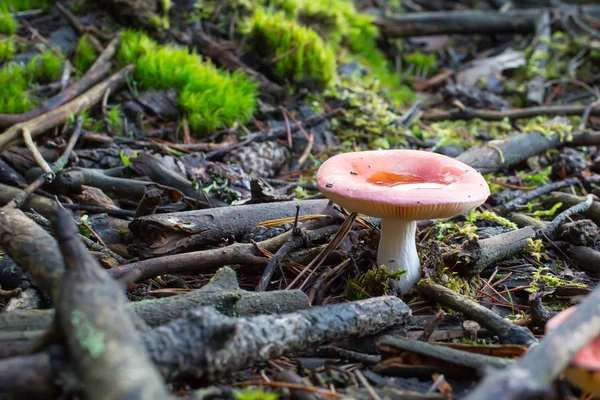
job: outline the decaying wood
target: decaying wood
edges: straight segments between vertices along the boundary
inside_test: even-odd
[[[546,334],[539,344],[533,347],[513,366],[500,370],[491,370],[479,384],[465,399],[470,400],[488,399],[509,400],[520,400],[534,397],[543,393],[548,390],[549,386],[562,372],[581,349],[597,337],[600,333],[600,287],[596,287],[593,292],[584,298],[575,311],[565,319],[562,324]]]
[[[490,142],[486,145],[471,148],[460,155],[457,159],[484,174],[497,171],[514,165],[524,161],[530,157],[548,150],[559,146],[561,142],[559,135],[553,135],[549,137],[537,131],[532,131],[512,136],[506,140]]]
[[[379,297],[367,300],[331,305],[289,314],[233,319],[222,315],[209,308],[200,308],[187,313],[184,318],[173,321],[166,325],[142,334],[144,342],[153,359],[166,377],[181,374],[212,379],[282,355],[289,352],[305,350],[313,346],[344,338],[368,336],[404,323],[410,314],[409,307],[396,297]]]
[[[144,255],[158,256],[176,253],[201,246],[214,244],[222,242],[225,238],[234,237],[238,239],[245,234],[250,232],[258,223],[274,219],[289,218],[295,216],[296,206],[300,205],[300,215],[318,214],[322,213],[328,204],[328,200],[304,200],[262,204],[243,205],[173,213],[159,214],[137,218],[130,224],[129,228],[139,243],[144,246]],[[136,247],[141,250],[140,246]]]
[[[468,108],[464,109],[460,108],[449,111],[438,111],[422,114],[421,119],[432,122],[436,121],[453,120],[465,120],[480,119],[490,121],[501,121],[505,119],[514,120],[532,118],[539,116],[565,116],[582,115],[589,108],[588,105],[574,104],[566,104],[564,105],[552,105],[531,107],[520,109],[512,109],[504,111],[488,110],[483,110]],[[574,146],[593,145],[598,143],[599,139],[599,135],[589,132],[585,132],[574,136],[573,141],[564,144]],[[600,114],[600,106],[596,106],[589,109],[590,115],[596,115]]]
[[[568,256],[568,261],[581,270],[592,274],[595,276],[600,274],[600,251],[585,246],[573,245],[566,243],[559,243],[561,248]]]
[[[410,316],[410,308],[398,298],[388,296],[353,302],[343,303],[280,315],[264,315],[248,318],[233,318],[217,313],[213,308],[201,307],[186,313],[183,317],[163,326],[139,333],[152,359],[167,379],[191,376],[214,379],[266,361],[287,353],[304,351],[315,346],[348,337],[361,338],[405,324]],[[48,359],[40,359],[31,369],[41,381],[52,381]],[[24,363],[22,356],[6,360],[0,360],[0,370],[4,364]],[[128,379],[130,374],[124,374],[124,379]]]
[[[18,209],[0,209],[0,246],[23,270],[30,273],[35,283],[44,291],[54,296],[58,290],[64,271],[64,263],[57,244],[52,236]]]
[[[60,209],[54,227],[66,267],[56,299],[57,319],[61,332],[65,336],[70,360],[75,367],[76,374],[83,384],[83,391],[88,399],[158,399],[162,400],[170,398],[163,381],[145,351],[137,334],[132,320],[125,310],[126,298],[120,286],[114,281],[81,244],[77,235],[77,229],[70,212]]]
[[[481,273],[484,269],[521,251],[528,243],[527,239],[535,237],[537,232],[531,227],[524,228],[507,232],[490,238],[469,240],[465,242],[457,249],[444,254],[444,261],[447,266],[453,266],[453,270],[464,276],[470,277]]]
[[[26,128],[31,134],[34,137],[68,120],[71,116],[91,107],[99,101],[107,90],[113,92],[124,83],[126,75],[133,70],[134,66],[130,65],[125,67],[107,79],[99,83],[72,100],[44,114],[24,122],[16,124],[0,134],[0,150],[3,151],[20,141],[21,133]]]
[[[533,335],[528,329],[514,324],[488,309],[483,306],[476,303],[465,296],[459,294],[445,287],[423,279],[416,287],[419,291],[430,299],[448,307],[454,310],[462,313],[470,319],[475,321],[499,337],[502,343],[522,344],[528,346],[537,343],[537,339]]]
[[[12,359],[5,359],[0,361],[0,398],[4,400],[17,400],[21,399],[42,400],[52,399],[59,395],[60,389],[55,382],[53,375],[55,366],[51,361],[51,355],[47,352],[43,352],[23,357],[16,357]]]
[[[28,210],[32,209],[41,214],[48,217],[53,216],[58,208],[58,206],[55,200],[35,194],[26,195],[24,190],[8,185],[0,184],[0,204],[5,205],[12,201],[15,198],[22,197],[26,199],[21,208]]]
[[[201,288],[186,294],[164,298],[144,300],[128,304],[127,309],[134,311],[149,327],[156,327],[167,323],[174,319],[179,318],[186,312],[201,306],[211,306],[224,315],[233,316],[251,316],[263,314],[272,314],[287,313],[310,308],[307,296],[300,290],[275,291],[259,293],[247,291],[240,289],[235,273],[231,268],[226,267],[219,270],[210,282]],[[54,310],[37,310],[30,312],[0,314],[0,333],[14,333],[4,337],[0,336],[0,342],[19,338],[30,339],[38,335],[19,335],[19,332],[40,332],[48,327],[52,322],[54,314]]]
[[[383,35],[391,38],[400,37],[437,35],[450,34],[487,34],[510,33],[529,33],[535,31],[536,23],[542,13],[546,12],[546,9],[520,9],[503,12],[487,11],[457,11],[439,12],[407,13],[385,18],[380,18],[374,22],[380,29]],[[600,6],[588,5],[580,8],[567,8],[564,12],[579,12],[584,15],[600,17]],[[554,9],[553,14],[558,13],[559,9]]]
[[[190,198],[197,199],[197,203],[205,208],[211,206],[199,198],[199,189],[196,189],[192,183],[181,175],[171,170],[162,163],[160,159],[154,157],[147,153],[143,153],[131,159],[130,168],[137,172],[141,176],[147,176],[153,181],[163,185],[172,187],[178,190]]]
[[[149,215],[153,215],[158,207],[160,203],[162,197],[159,191],[155,189],[151,189],[145,193],[138,206],[135,213],[134,218],[138,218]]]
[[[183,198],[184,194],[175,189],[163,186],[153,182],[115,177],[105,174],[102,170],[83,168],[71,168],[58,175],[57,182],[61,189],[73,193],[80,193],[83,186],[91,186],[99,188],[108,195],[114,198],[125,198],[138,201],[142,199],[147,190],[154,188],[163,189],[169,197]]]

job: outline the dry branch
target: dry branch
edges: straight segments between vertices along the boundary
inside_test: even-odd
[[[104,81],[97,84],[79,96],[57,108],[27,121],[15,125],[0,134],[0,151],[4,151],[12,145],[20,141],[21,133],[23,129],[27,129],[31,134],[34,137],[42,133],[46,130],[54,127],[68,120],[71,116],[91,107],[99,101],[107,90],[113,92],[124,83],[126,75],[133,70],[134,66],[130,65],[125,67]]]
[[[132,320],[125,310],[126,298],[121,288],[106,272],[81,244],[78,238],[78,232],[70,212],[60,209],[54,228],[64,260],[66,269],[56,300],[57,320],[62,333],[66,338],[70,361],[75,365],[76,374],[83,384],[83,390],[87,399],[111,399],[115,400],[150,399],[162,400],[169,398],[163,381],[146,353],[138,336]]]
[[[400,37],[421,36],[451,34],[489,34],[512,33],[530,33],[535,31],[536,23],[540,17],[547,9],[537,8],[539,9],[518,9],[505,12],[485,11],[456,11],[438,12],[408,13],[386,18],[380,18],[374,22],[380,29],[383,35],[391,38]],[[579,11],[583,15],[600,17],[600,6],[588,5],[577,8],[573,7],[565,9],[564,13]],[[559,12],[558,8],[552,10],[554,18]]]
[[[458,273],[465,276],[474,276],[482,272],[485,268],[514,255],[520,252],[527,244],[527,239],[534,237],[536,233],[532,227],[528,227],[517,230],[511,231],[485,239],[477,239],[464,242],[461,247],[444,255],[444,261],[447,266],[453,266]]]
[[[172,274],[195,273],[210,271],[226,265],[244,264],[251,265],[268,265],[268,259],[260,254],[252,243],[237,243],[232,245],[215,249],[159,257],[136,262],[114,268],[109,271],[112,276],[117,279],[125,275],[135,273],[138,281],[148,279],[165,274]],[[259,247],[271,252],[275,252],[288,240],[291,233],[287,232],[274,238],[258,243]],[[330,225],[307,232],[308,240],[313,241],[323,239],[339,230],[339,225]]]
[[[537,339],[533,335],[528,329],[514,324],[498,315],[494,312],[478,304],[466,297],[457,293],[452,290],[440,285],[424,280],[422,280],[417,287],[418,291],[422,293],[432,300],[437,302],[463,314],[469,318],[475,321],[499,337],[502,343],[506,343],[530,345],[537,343]]]
[[[130,229],[139,243],[138,248],[149,255],[158,256],[180,252],[190,248],[219,243],[225,238],[231,237],[240,238],[245,234],[249,232],[260,222],[276,219],[294,217],[296,209],[296,205],[300,205],[300,215],[318,214],[323,212],[329,200],[301,200],[275,203],[264,203],[190,211],[175,213],[160,214],[136,218],[130,225]]]
[[[512,366],[504,369],[491,371],[465,399],[470,400],[488,399],[507,400],[520,400],[530,398],[545,392],[549,386],[561,373],[580,350],[600,334],[600,287],[598,287],[588,295],[572,314],[568,316],[562,324],[545,335],[539,345],[531,348],[519,362]]]
[[[174,319],[180,318],[184,313],[198,307],[211,306],[221,313],[230,316],[251,316],[263,314],[270,314],[287,313],[309,308],[310,306],[306,295],[300,290],[275,291],[259,293],[242,290],[238,284],[235,272],[230,268],[225,267],[219,270],[208,284],[187,294],[156,299],[145,300],[128,304],[127,309],[134,311],[149,327],[156,327],[167,323]],[[38,335],[20,335],[21,332],[43,331],[53,322],[54,310],[34,310],[36,311],[0,314],[0,333],[6,333],[4,338],[0,334],[0,342],[20,338],[29,339]]]

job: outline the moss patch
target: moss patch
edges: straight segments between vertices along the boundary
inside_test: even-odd
[[[4,61],[12,59],[16,55],[17,51],[17,46],[14,37],[11,36],[5,39],[0,39],[0,61]]]
[[[281,81],[288,81],[298,85],[320,88],[331,86],[334,82],[336,75],[336,64],[335,55],[332,48],[312,29],[302,25],[282,12],[272,13],[262,8],[258,8],[254,15],[246,20],[241,31],[249,35],[251,44],[262,56],[271,60],[273,72]]]
[[[195,53],[190,53],[187,49],[168,45],[160,46],[143,33],[132,31],[125,31],[122,36],[122,42],[117,57],[122,65],[134,62],[136,64],[135,77],[144,88],[159,90],[173,88],[177,90],[179,95],[179,105],[186,115],[193,130],[200,135],[231,125],[235,122],[245,123],[250,119],[255,109],[257,93],[257,85],[252,82],[241,72],[231,73],[218,69]]]
[[[79,40],[75,52],[75,56],[73,60],[73,64],[75,68],[77,68],[80,73],[87,71],[97,59],[98,53],[96,49],[91,42],[86,36],[82,36]]]

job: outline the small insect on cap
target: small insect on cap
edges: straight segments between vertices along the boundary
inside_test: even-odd
[[[482,204],[490,194],[488,184],[480,173],[464,163],[440,154],[415,150],[377,150],[339,154],[327,160],[320,168],[317,175],[317,184],[321,192],[329,199],[348,210],[375,217],[408,220],[416,220],[446,218],[462,213]]]

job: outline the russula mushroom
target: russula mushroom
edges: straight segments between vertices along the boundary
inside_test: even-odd
[[[379,150],[339,154],[322,163],[317,175],[317,184],[320,190],[325,196],[345,209],[381,219],[381,234],[378,253],[378,265],[385,265],[391,273],[400,269],[406,271],[398,282],[398,288],[403,295],[420,279],[420,265],[415,240],[417,220],[447,218],[467,211],[483,203],[490,194],[488,185],[480,173],[468,166],[452,158],[431,152],[411,150]]]
[[[564,374],[568,381],[578,388],[595,396],[600,396],[600,336],[595,338],[592,342],[588,344],[578,353],[564,372]],[[548,332],[562,324],[575,310],[577,306],[572,306],[560,312],[549,320],[546,324],[545,329]]]

